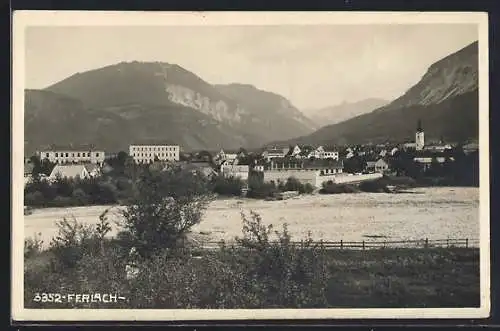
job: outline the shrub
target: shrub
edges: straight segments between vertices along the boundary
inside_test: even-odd
[[[45,199],[42,193],[38,191],[34,191],[36,192],[33,192],[25,194],[24,199],[24,204],[27,206],[41,206],[45,204]]]
[[[334,183],[331,181],[327,182],[322,183],[322,189],[320,189],[320,193],[323,194],[331,194],[350,193],[356,193],[360,191],[355,187],[357,186],[346,184],[338,184]]]
[[[31,237],[24,240],[24,256],[25,258],[29,258],[37,255],[42,252],[43,248],[43,240],[41,240],[41,233],[37,233],[39,234],[35,234],[31,239]]]
[[[237,196],[241,195],[241,191],[244,185],[243,181],[239,178],[231,177],[226,177],[222,175],[215,177],[213,184],[213,189],[214,193],[225,196]]]
[[[271,197],[276,193],[279,191],[275,184],[272,182],[263,182],[263,180],[256,178],[252,178],[250,179],[249,180],[249,188],[247,194],[248,197],[255,198],[264,198]]]
[[[89,200],[89,197],[82,188],[78,188],[74,190],[72,194],[73,200],[76,204],[80,205],[84,205],[88,204]]]
[[[57,236],[53,238],[49,248],[53,253],[56,259],[56,263],[63,268],[72,268],[76,266],[78,262],[85,254],[90,255],[94,255],[103,250],[103,246],[104,238],[111,229],[107,216],[108,210],[105,210],[99,217],[99,223],[95,226],[79,223],[74,217],[71,222],[66,218],[57,222],[58,232]]]
[[[302,192],[300,193],[303,193],[310,194],[314,192],[314,187],[309,183],[305,183],[302,188]]]
[[[141,256],[147,256],[163,249],[175,248],[182,245],[182,241],[192,226],[199,224],[204,211],[213,197],[208,188],[208,182],[205,177],[197,173],[193,174],[189,171],[185,171],[178,167],[174,167],[167,171],[161,172],[146,172],[136,184],[136,194],[131,200],[122,213],[124,219],[123,228],[130,233],[134,246]]]
[[[361,190],[365,192],[376,193],[386,192],[388,190],[386,182],[377,180],[368,180],[370,181],[365,181],[361,183],[360,183],[359,187]]]
[[[308,239],[297,244],[293,243],[285,223],[281,232],[277,231],[273,232],[278,239],[271,242],[272,226],[263,224],[261,217],[252,211],[250,220],[243,213],[243,238],[237,238],[237,242],[245,249],[250,249],[244,259],[240,260],[246,271],[246,279],[250,281],[252,285],[248,284],[249,289],[246,295],[251,306],[264,307],[319,307],[327,305],[326,292],[330,276],[329,272],[325,247],[320,244],[314,244],[309,232]]]

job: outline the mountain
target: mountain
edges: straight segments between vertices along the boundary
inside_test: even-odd
[[[185,150],[231,148],[260,146],[266,142],[282,138],[287,139],[311,133],[317,127],[283,97],[245,85],[233,84],[222,86],[216,86],[209,84],[193,73],[177,65],[157,62],[123,62],[117,64],[73,75],[41,91],[26,90],[27,99],[25,109],[35,133],[26,130],[28,145],[37,145],[36,141],[86,140],[94,140],[97,145],[107,149],[125,148],[131,140],[160,140],[171,139],[178,142]],[[36,121],[45,121],[51,124],[55,120],[54,115],[65,119],[58,124],[67,127],[53,130],[48,125],[41,133]],[[105,127],[100,124],[93,128],[79,128],[72,133],[69,128],[83,125],[86,121],[106,121],[106,132],[101,129]],[[240,88],[249,93],[263,99],[258,104],[242,94]],[[68,117],[62,113],[65,108],[70,113],[81,112],[86,113]],[[111,122],[110,117],[122,126],[116,129]],[[35,113],[44,114],[45,119],[40,116],[31,117]],[[67,102],[80,105],[73,109]],[[49,109],[48,104],[55,105],[55,109]],[[77,121],[82,116],[82,123]],[[87,136],[80,136],[83,131]],[[66,129],[70,132],[59,132]],[[53,134],[57,131],[61,136]]]
[[[474,42],[462,49],[438,61],[430,66],[418,83],[413,86],[403,95],[387,105],[370,112],[337,124],[326,126],[311,134],[287,141],[289,143],[323,144],[325,143],[348,144],[376,143],[389,141],[398,142],[405,140],[413,140],[417,122],[420,118],[427,140],[442,139],[453,142],[471,139],[478,139],[479,133],[478,58],[478,43]]]
[[[284,97],[277,94],[261,90],[251,85],[234,83],[226,85],[214,85],[222,94],[235,101],[245,109],[252,113],[258,121],[259,126],[263,125],[268,130],[273,130],[273,135],[284,136],[297,136],[295,133],[305,131],[312,131],[318,127],[315,123],[305,116],[286,99]]]
[[[304,112],[311,118],[311,120],[319,126],[323,126],[338,123],[374,110],[388,104],[389,101],[377,98],[370,98],[354,102],[346,102],[333,106],[326,107],[318,109],[312,109]]]
[[[82,101],[52,92],[41,90],[25,90],[25,154],[29,155],[39,149],[52,144],[92,144],[109,151],[127,150],[130,143],[138,141],[173,141],[179,144],[186,150],[213,149],[214,145],[226,148],[237,148],[246,144],[255,145],[260,143],[260,138],[250,135],[243,135],[226,125],[206,115],[187,107],[149,106],[133,105],[103,109],[95,109],[86,107]]]

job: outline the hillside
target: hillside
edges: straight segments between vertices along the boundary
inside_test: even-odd
[[[81,100],[85,106],[102,111],[108,111],[126,118],[121,112],[127,113],[131,108],[145,112],[155,108],[155,117],[159,120],[165,131],[187,130],[197,126],[189,121],[195,118],[215,120],[211,125],[225,131],[219,133],[227,139],[235,141],[225,143],[233,145],[237,143],[247,146],[281,138],[287,139],[311,133],[315,128],[307,119],[284,98],[274,95],[279,101],[262,102],[258,108],[243,98],[237,98],[222,87],[216,87],[206,82],[196,75],[175,64],[155,62],[123,62],[118,64],[73,75],[47,88],[46,90]],[[212,129],[206,132],[202,130],[191,134],[198,137],[187,146],[194,148],[200,144],[207,145],[216,149],[223,146],[213,145],[212,137],[205,137],[204,134],[213,134]],[[137,135],[142,129],[138,123],[128,123]],[[163,118],[157,118],[159,109],[167,109],[170,114]],[[175,121],[177,126],[181,120],[174,118],[174,114],[183,117],[184,128],[173,127]],[[185,116],[180,114],[189,110],[195,110],[200,116],[194,116],[191,111]],[[259,96],[268,92],[259,91]]]
[[[51,144],[94,144],[99,147],[111,151],[128,150],[129,143],[140,140],[173,141],[178,143],[186,150],[210,149],[214,146],[236,149],[247,144],[254,145],[261,143],[259,139],[251,135],[244,135],[202,113],[186,107],[156,106],[125,106],[102,109],[87,108],[81,101],[55,93],[41,90],[25,90],[25,154],[30,154]]]
[[[479,134],[478,95],[478,44],[475,42],[431,65],[419,82],[412,87],[399,98],[387,105],[370,112],[337,124],[327,126],[309,135],[287,141],[287,143],[305,143],[309,144],[328,143],[342,144],[375,143],[391,141],[413,140],[417,122],[420,118],[428,140],[443,138],[448,141],[458,141],[468,139],[478,139]]]
[[[301,132],[319,128],[315,123],[305,116],[286,99],[280,95],[258,89],[251,85],[234,83],[226,85],[214,85],[222,94],[235,101],[258,119],[259,126],[264,125],[268,130],[272,130],[277,136],[288,136],[291,134],[296,137],[296,132]]]
[[[319,126],[323,126],[338,123],[374,110],[388,104],[389,101],[377,98],[370,98],[354,102],[345,102],[337,105],[316,109],[312,109],[304,112],[311,118],[311,120]]]

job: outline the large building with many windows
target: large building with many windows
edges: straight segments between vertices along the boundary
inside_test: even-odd
[[[179,161],[180,153],[180,148],[178,145],[166,144],[134,144],[129,146],[129,156],[133,158],[136,163],[151,163],[156,160],[161,161]]]
[[[60,164],[77,163],[85,163],[102,164],[105,159],[105,151],[96,149],[94,146],[56,146],[54,145],[49,148],[38,152],[41,161],[48,160],[54,163]]]

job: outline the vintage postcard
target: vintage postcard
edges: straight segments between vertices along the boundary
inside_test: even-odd
[[[12,277],[12,319],[18,321],[178,321],[298,319],[483,318],[490,314],[488,71],[488,17],[486,13],[402,12],[113,12],[16,11],[13,16]]]

